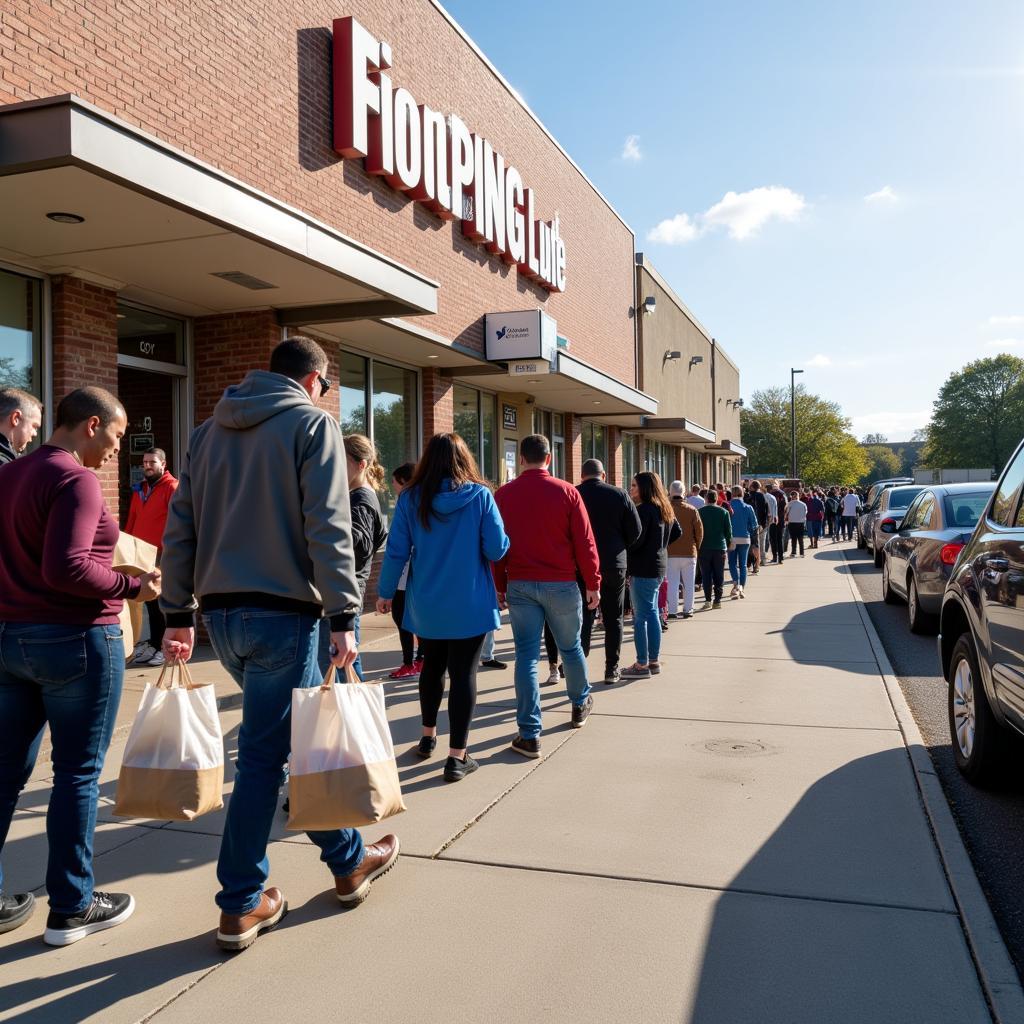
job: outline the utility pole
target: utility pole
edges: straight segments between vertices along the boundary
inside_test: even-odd
[[[791,475],[792,479],[797,479],[797,469],[796,428],[795,399],[795,374],[803,374],[804,370],[791,368]]]

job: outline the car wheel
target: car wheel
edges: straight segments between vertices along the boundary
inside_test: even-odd
[[[910,632],[920,635],[925,634],[934,634],[936,630],[934,617],[922,610],[920,603],[920,597],[915,577],[912,572],[909,577],[907,591],[908,597],[907,601]]]
[[[866,547],[866,543],[862,534],[858,526],[857,531],[857,548],[862,550]]]
[[[883,548],[882,548],[872,543],[873,560],[875,568],[881,568],[883,564],[885,557]]]
[[[972,784],[983,785],[995,779],[1006,749],[1008,737],[1005,731],[995,719],[989,706],[979,670],[974,643],[970,634],[964,633],[955,646],[950,664],[948,694],[948,717],[953,752],[958,769]]]
[[[886,604],[894,605],[900,603],[899,595],[892,589],[890,574],[889,560],[885,559],[882,568],[882,593],[883,599]]]

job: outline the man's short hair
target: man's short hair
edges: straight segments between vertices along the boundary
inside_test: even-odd
[[[682,496],[684,493],[684,483],[680,480],[675,480],[670,483],[669,491],[670,496]]]
[[[27,415],[33,410],[42,410],[42,403],[38,398],[30,393],[21,389],[13,387],[0,388],[0,419],[5,419],[13,413],[19,410],[23,415]]]
[[[144,452],[144,455],[149,455],[156,456],[161,462],[166,463],[167,459],[166,452],[162,449],[158,447],[151,447]]]
[[[699,484],[695,484],[691,486],[690,491],[691,494],[700,494],[702,488]]]
[[[90,386],[70,391],[58,404],[55,417],[55,427],[72,429],[92,417],[98,417],[102,427],[107,427],[114,419],[125,415],[123,407],[115,395],[103,388],[96,386]]]
[[[749,489],[753,491],[760,491],[761,485],[759,481],[755,479],[750,482]]]
[[[322,374],[328,365],[328,357],[322,346],[309,337],[296,335],[278,344],[272,352],[270,362],[270,371],[298,381],[312,373]]]
[[[539,434],[532,434],[523,438],[520,444],[520,455],[526,464],[533,465],[538,465],[544,462],[546,457],[550,454],[550,445],[546,436]]]
[[[598,477],[605,472],[604,467],[601,461],[597,459],[588,459],[583,462],[581,469],[581,477],[584,478]]]

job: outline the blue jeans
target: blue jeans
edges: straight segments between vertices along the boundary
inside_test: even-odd
[[[93,894],[93,842],[99,787],[98,782],[112,733],[121,696],[125,659],[120,625],[86,626],[0,623],[0,720],[4,737],[0,747],[0,849],[5,843],[18,797],[34,767],[46,722],[50,725],[54,779],[47,815],[48,860],[45,882],[52,911],[73,916],[91,905]]]
[[[229,801],[217,871],[221,889],[215,902],[227,914],[246,914],[258,905],[269,870],[267,846],[275,813],[283,765],[290,755],[292,689],[316,687],[323,681],[317,663],[319,619],[303,614],[250,608],[232,608],[205,613],[204,620],[217,658],[242,689],[243,713],[238,739],[234,789]],[[347,875],[356,869],[363,858],[363,841],[355,828],[308,832],[309,837],[321,850],[321,859],[335,875]]]
[[[330,649],[330,640],[331,628],[329,618],[319,619],[317,662],[322,676],[325,676],[331,662]],[[358,648],[361,636],[360,623],[360,618],[358,614],[354,620],[354,627],[355,641]],[[361,660],[361,653],[353,664],[356,674],[360,680],[364,679],[363,670]]]
[[[807,519],[807,529],[808,537],[812,540],[816,540],[821,538],[823,534],[823,521],[819,520],[813,520]]]
[[[552,632],[563,662],[567,693],[573,705],[582,705],[591,692],[580,637],[582,622],[582,599],[576,582],[533,582],[516,580],[508,583],[506,595],[515,647],[515,684],[517,699],[517,722],[520,736],[526,739],[538,739],[542,727],[539,686],[537,672],[542,632],[546,621]]]
[[[748,557],[750,549],[750,543],[749,538],[736,538],[735,546],[728,551],[728,566],[731,580],[734,585],[738,583],[741,587],[746,585],[748,568]]]
[[[495,648],[495,632],[493,630],[484,635],[483,646],[480,655],[480,661],[493,661]]]
[[[662,630],[657,604],[661,578],[631,577],[630,594],[634,620],[634,636],[638,664],[645,664],[659,659]]]

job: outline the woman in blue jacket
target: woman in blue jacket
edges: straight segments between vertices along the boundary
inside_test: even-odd
[[[731,599],[744,598],[751,539],[756,536],[758,525],[756,514],[752,506],[744,500],[742,487],[736,486],[732,488],[732,497],[728,505],[732,518],[732,533],[733,537],[728,553],[728,564],[732,584]]]
[[[489,562],[500,560],[510,547],[501,516],[466,444],[457,433],[443,433],[431,438],[407,488],[398,497],[378,587],[377,611],[387,614],[406,563],[411,559],[403,626],[420,638],[424,659],[419,681],[423,734],[416,753],[429,758],[436,746],[436,724],[444,690],[445,671],[449,677],[450,750],[444,769],[445,781],[459,781],[479,766],[467,752],[468,732],[476,701],[476,672],[485,634],[500,627],[498,604]]]

